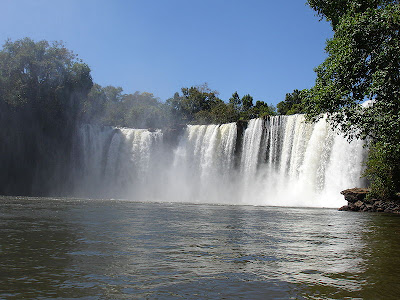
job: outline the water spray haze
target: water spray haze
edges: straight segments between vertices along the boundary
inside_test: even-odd
[[[365,150],[361,141],[347,142],[344,137],[333,132],[324,118],[315,124],[305,123],[303,115],[292,115],[250,120],[244,130],[239,130],[243,124],[232,123],[220,125],[188,125],[181,134],[175,143],[166,143],[162,131],[155,130],[102,127],[87,125],[81,127],[77,142],[80,146],[77,155],[81,161],[74,169],[75,196],[121,198],[137,201],[158,201],[226,204],[323,207],[339,207],[344,201],[339,193],[342,189],[363,185],[361,175]]]

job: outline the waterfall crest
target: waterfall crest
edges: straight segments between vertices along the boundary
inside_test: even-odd
[[[153,132],[143,129],[118,128],[110,127],[102,127],[86,124],[79,129],[77,137],[76,146],[78,154],[74,156],[82,158],[75,162],[74,170],[75,184],[75,195],[89,197],[129,197],[134,194],[138,195],[142,194],[146,184],[151,180],[150,176],[156,166],[158,150],[161,150],[162,142],[162,134],[160,130]]]
[[[175,201],[186,201],[197,202],[220,203],[229,203],[228,194],[223,192],[231,185],[235,173],[234,166],[234,154],[237,137],[237,127],[236,123],[230,123],[221,125],[188,125],[185,133],[175,151],[174,163],[168,175],[170,179],[168,186],[164,189],[169,192],[169,197]],[[218,202],[214,201],[219,198]]]
[[[241,131],[236,123],[217,125],[188,125],[176,145],[166,145],[163,141],[163,134],[160,130],[152,132],[145,129],[114,128],[85,125],[80,128],[77,140],[77,160],[74,168],[75,186],[75,194],[96,197],[119,197],[139,201],[161,201],[215,203],[257,205],[323,207],[338,207],[345,204],[339,192],[344,189],[363,185],[361,176],[365,154],[362,141],[347,142],[344,137],[330,129],[329,125],[324,118],[315,124],[306,123],[303,115],[269,117],[265,120],[255,119],[249,121],[246,129]]]

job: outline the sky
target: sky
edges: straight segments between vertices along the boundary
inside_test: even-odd
[[[148,92],[164,101],[183,88],[207,83],[210,88],[219,92],[220,99],[227,101],[235,90],[242,96],[249,93],[256,100],[261,100],[274,105],[283,100],[286,93],[312,87],[316,77],[313,69],[325,59],[325,41],[333,35],[329,23],[319,20],[314,11],[305,4],[306,0],[137,0],[0,0],[0,42],[2,46],[7,38],[13,41],[26,37],[36,40],[61,41],[91,68],[93,81],[103,86],[111,85],[123,87],[123,93]]]

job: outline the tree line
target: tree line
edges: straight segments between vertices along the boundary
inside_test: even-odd
[[[369,152],[365,175],[370,182],[370,196],[385,199],[394,198],[400,190],[400,7],[399,0],[308,0],[308,4],[321,18],[329,21],[335,34],[326,44],[327,59],[315,69],[317,77],[314,87],[286,94],[285,99],[277,104],[276,108],[262,101],[255,101],[250,94],[241,96],[235,91],[229,100],[224,101],[218,97],[218,92],[212,90],[205,84],[198,86],[184,87],[163,103],[151,93],[141,92],[126,95],[120,87],[107,86],[103,87],[93,82],[89,67],[61,43],[35,42],[28,38],[16,41],[7,40],[0,52],[0,137],[2,144],[0,151],[0,164],[11,172],[0,174],[0,193],[7,193],[4,187],[9,186],[20,179],[19,174],[31,178],[34,171],[23,172],[23,168],[35,170],[41,166],[63,167],[54,158],[71,150],[68,142],[79,122],[142,128],[170,127],[185,124],[203,124],[232,122],[265,116],[304,113],[308,121],[313,122],[325,115],[332,126],[341,130],[349,139],[360,138],[367,141]],[[37,159],[39,153],[43,153],[43,148],[48,155],[43,161]],[[3,155],[13,145],[19,145],[9,156]],[[370,105],[360,106],[365,100],[370,100]],[[24,157],[24,161],[20,161],[19,157]]]
[[[151,93],[143,92],[136,92],[133,94],[124,94],[122,88],[110,86],[102,87],[98,84],[94,84],[86,99],[84,99],[80,115],[81,122],[95,123],[103,125],[131,127],[134,128],[154,128],[173,127],[177,125],[192,124],[219,124],[237,121],[241,119],[247,119],[261,117],[268,115],[275,115],[276,111],[274,107],[265,103],[264,101],[254,101],[252,96],[248,94],[240,98],[236,91],[229,100],[229,102],[225,102],[218,97],[218,92],[210,89],[206,83],[202,85],[181,88],[181,92],[176,92],[174,96],[162,102]]]
[[[30,113],[39,123],[43,129],[56,132],[69,128],[77,122],[82,122],[113,126],[121,126],[137,128],[156,128],[187,124],[199,124],[224,123],[276,114],[276,108],[261,101],[255,101],[251,95],[247,94],[241,97],[235,91],[229,100],[225,102],[218,97],[218,92],[210,89],[207,84],[182,88],[180,92],[176,92],[172,97],[163,102],[151,93],[143,92],[136,92],[132,94],[126,94],[121,87],[107,86],[103,87],[93,82],[90,68],[60,42],[50,43],[46,41],[35,42],[29,38],[13,41],[7,40],[0,52],[0,104],[4,111],[16,113]]]
[[[236,91],[226,102],[221,99],[218,92],[210,89],[206,83],[198,86],[184,87],[170,98],[163,102],[151,93],[143,92],[136,92],[132,94],[126,94],[121,87],[109,86],[103,87],[93,82],[90,68],[60,42],[50,43],[46,41],[35,42],[29,38],[13,41],[7,40],[0,52],[0,104],[4,111],[16,113],[29,113],[36,118],[42,128],[59,133],[60,129],[71,128],[76,122],[91,123],[102,125],[138,128],[159,128],[185,124],[197,124],[226,123],[279,114],[290,114],[303,112],[303,107],[300,100],[301,93],[297,90],[286,95],[286,99],[278,104],[277,108],[260,100],[255,101],[249,93],[240,97]]]
[[[46,195],[57,186],[68,188],[67,179],[59,174],[68,174],[69,165],[77,162],[71,161],[71,152],[74,146],[73,139],[79,123],[91,123],[101,125],[140,128],[158,128],[180,126],[186,124],[200,124],[223,123],[275,114],[275,108],[262,101],[254,101],[252,96],[248,95],[241,97],[235,92],[229,101],[225,102],[218,97],[218,92],[212,90],[205,84],[199,86],[185,87],[164,102],[148,92],[124,93],[121,87],[107,86],[103,87],[93,82],[90,67],[64,46],[62,42],[34,41],[30,37],[15,41],[7,40],[0,51],[0,166],[0,194]],[[52,174],[57,174],[62,177],[58,178]]]
[[[50,44],[46,41],[35,42],[28,38],[13,42],[8,39],[0,52],[0,144],[0,194],[23,195],[48,195],[48,191],[61,182],[66,182],[65,178],[55,178],[54,174],[67,174],[69,159],[72,149],[72,140],[83,102],[87,97],[93,85],[89,67],[78,59],[76,55],[57,42]]]

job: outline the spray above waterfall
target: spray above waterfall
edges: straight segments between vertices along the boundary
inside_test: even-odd
[[[181,134],[176,144],[167,143],[161,131],[152,132],[142,129],[135,129],[104,127],[85,125],[80,129],[77,147],[81,161],[74,170],[76,196],[82,196],[122,198],[137,201],[164,201],[227,204],[321,207],[340,207],[344,201],[339,193],[343,189],[362,185],[361,175],[365,153],[362,142],[357,140],[349,143],[340,135],[332,131],[326,121],[322,119],[315,124],[306,123],[303,115],[291,115],[249,120],[246,128],[242,128],[236,123],[217,125],[188,125]]]

